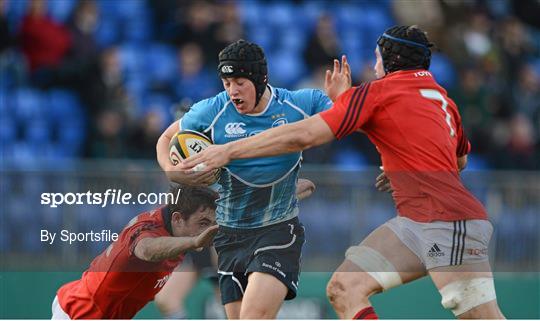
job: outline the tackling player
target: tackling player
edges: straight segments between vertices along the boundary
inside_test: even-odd
[[[486,250],[493,230],[482,204],[463,186],[458,172],[465,167],[470,145],[464,133],[457,107],[429,71],[432,45],[423,31],[414,26],[396,26],[387,30],[377,41],[375,69],[377,80],[351,88],[338,61],[334,61],[334,73],[327,72],[325,85],[328,96],[335,102],[331,109],[301,122],[269,130],[254,137],[220,146],[215,145],[180,164],[184,170],[202,163],[209,169],[218,168],[234,159],[269,156],[298,151],[344,137],[356,131],[366,133],[380,152],[386,178],[379,177],[377,186],[384,189],[385,179],[389,180],[398,215],[371,233],[362,243],[347,250],[346,259],[334,274],[328,285],[327,294],[340,318],[378,318],[368,300],[369,295],[412,281],[429,273],[442,297],[442,305],[460,318],[504,318],[497,304],[492,274]]]
[[[185,319],[187,316],[184,307],[184,303],[185,299],[195,285],[197,281],[200,277],[207,277],[217,285],[217,282],[214,282],[217,268],[217,260],[215,252],[211,247],[199,252],[190,252],[191,266],[184,264],[178,267],[180,268],[174,271],[168,281],[160,292],[155,297],[155,301],[156,305],[164,317],[168,319]],[[315,189],[315,185],[310,180],[304,179],[298,179],[296,186],[296,194],[299,201],[311,196]]]
[[[140,214],[131,220],[121,233],[117,241],[113,242],[106,250],[93,260],[88,270],[84,272],[81,279],[63,285],[58,291],[52,305],[52,319],[130,319],[154,297],[167,281],[171,273],[182,261],[187,250],[209,246],[218,229],[215,223],[215,201],[218,195],[208,188],[201,187],[177,186],[171,191],[175,195],[179,195],[177,203],[171,203],[158,209]]]
[[[275,157],[233,161],[222,171],[218,182],[220,197],[217,202],[216,219],[220,227],[214,243],[218,256],[219,281],[222,300],[227,316],[232,319],[242,318],[255,319],[274,318],[284,300],[294,299],[297,291],[301,251],[304,241],[304,229],[298,218],[298,207],[295,192],[302,153],[296,152]],[[321,90],[307,89],[295,91],[272,87],[268,84],[267,65],[263,49],[257,45],[243,40],[239,40],[220,51],[218,71],[225,90],[214,97],[199,102],[193,105],[180,121],[171,125],[157,142],[157,155],[159,164],[171,180],[191,184],[210,183],[213,172],[189,173],[181,171],[179,165],[173,166],[168,157],[168,145],[172,136],[181,129],[189,129],[208,134],[216,144],[223,144],[251,136],[256,136],[265,130],[302,120],[331,107],[331,100]]]

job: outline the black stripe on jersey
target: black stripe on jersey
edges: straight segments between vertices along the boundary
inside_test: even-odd
[[[453,234],[451,250],[450,265],[453,265],[453,260],[455,249],[456,231],[456,221],[453,222],[454,227],[454,231]]]
[[[344,128],[346,128],[351,120],[350,115],[353,111],[354,105],[355,107],[355,102],[359,96],[364,87],[364,84],[363,84],[356,88],[353,94],[350,99],[346,114],[342,121],[339,129],[337,132],[336,137],[340,138],[342,136]]]
[[[461,138],[459,142],[458,149],[458,155],[460,156],[464,156],[462,155],[466,154],[468,145],[468,140],[464,131],[461,128]]]
[[[462,243],[462,247],[461,252],[459,265],[463,263],[463,257],[465,248],[465,244],[466,228],[466,222],[467,221],[463,220],[463,226]]]
[[[355,104],[354,113],[351,118],[352,122],[348,124],[344,131],[343,135],[347,135],[351,133],[354,129],[355,125],[357,122],[360,116],[361,111],[370,86],[370,82],[369,84],[368,82],[361,94],[362,96],[361,100],[359,104]]]

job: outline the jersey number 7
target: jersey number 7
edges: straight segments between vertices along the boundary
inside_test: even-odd
[[[447,108],[448,103],[444,97],[439,91],[431,89],[420,89],[420,94],[424,97],[431,100],[436,100],[441,102],[441,107],[444,112],[446,116],[445,119],[450,129],[450,136],[453,137],[455,136],[455,130],[452,126],[451,119],[451,115],[448,113]]]

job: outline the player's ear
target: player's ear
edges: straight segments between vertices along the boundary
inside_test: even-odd
[[[178,211],[176,211],[172,213],[171,217],[172,225],[178,226],[180,227],[185,226],[186,222],[186,220],[182,214]]]

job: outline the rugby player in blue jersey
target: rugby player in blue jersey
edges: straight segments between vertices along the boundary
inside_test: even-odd
[[[298,218],[298,199],[295,193],[302,154],[294,152],[281,156],[235,160],[223,168],[216,186],[221,198],[217,199],[216,220],[220,227],[213,243],[218,254],[218,268],[221,296],[228,318],[255,319],[275,318],[284,300],[294,299],[297,293],[301,251],[304,241],[304,229]],[[157,145],[158,162],[170,180],[181,183],[209,185],[213,180],[213,172],[183,172],[168,160],[168,143],[178,130],[194,130],[210,136],[215,144],[223,144],[257,134],[267,129],[302,120],[331,107],[332,102],[321,90],[305,89],[292,91],[268,85],[267,63],[261,46],[243,40],[239,40],[223,49],[219,55],[218,73],[225,90],[213,97],[194,104],[178,123],[173,123],[161,136]],[[350,82],[350,68],[344,57],[342,63]]]

